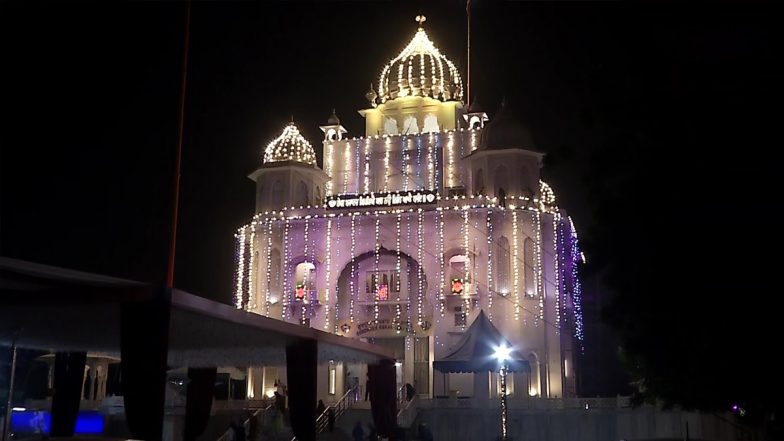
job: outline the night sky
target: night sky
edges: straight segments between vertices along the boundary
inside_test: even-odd
[[[657,3],[644,5],[609,2],[495,2],[474,0],[472,90],[491,117],[503,98],[533,133],[539,149],[547,153],[544,175],[583,234],[586,256],[592,257],[592,232],[624,222],[671,237],[655,246],[674,249],[693,260],[695,272],[683,270],[678,276],[714,278],[730,267],[738,279],[753,280],[774,268],[751,267],[767,249],[759,233],[776,230],[777,220],[766,211],[775,200],[774,153],[781,141],[767,136],[778,123],[773,96],[781,81],[776,15],[772,4]],[[0,217],[0,255],[156,283],[164,280],[169,229],[185,4],[176,2],[1,2],[0,9],[0,79],[2,86]],[[194,3],[192,16],[176,286],[202,296],[229,303],[232,290],[234,230],[249,220],[254,208],[254,186],[246,176],[260,164],[263,148],[292,116],[320,154],[321,125],[335,107],[351,137],[363,135],[364,125],[356,110],[367,106],[363,96],[385,62],[399,52],[416,31],[415,14],[428,16],[425,28],[438,47],[465,72],[465,2],[380,2]],[[622,200],[613,214],[596,212],[597,203],[616,195],[613,178],[631,174],[655,190],[653,199]],[[725,259],[715,261],[714,250],[691,247],[696,235],[706,244],[726,240]],[[685,218],[695,230],[685,232],[677,225]]]

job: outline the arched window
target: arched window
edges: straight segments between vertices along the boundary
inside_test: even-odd
[[[398,133],[397,121],[394,118],[388,117],[385,119],[384,126],[384,133],[388,135],[397,135]]]
[[[283,205],[283,184],[281,180],[276,180],[273,184],[271,190],[270,200],[273,207],[278,208]]]
[[[308,190],[306,184],[301,180],[298,185],[297,196],[296,203],[293,205],[298,206],[305,206],[309,205]]]
[[[534,243],[531,238],[526,238],[524,242],[524,273],[525,295],[529,297],[533,297],[536,296],[537,290],[535,276],[535,254]]]
[[[307,303],[317,298],[315,288],[316,277],[314,264],[306,261],[299,264],[295,267],[294,276],[294,285],[295,289],[294,296],[294,301],[300,301]]]
[[[476,129],[481,128],[482,122],[479,116],[475,115],[473,115],[470,119],[469,123],[469,127],[472,129]]]
[[[510,276],[511,268],[510,247],[508,239],[504,236],[501,236],[496,242],[496,291],[504,295],[510,294],[511,286]]]
[[[455,255],[449,259],[450,291],[452,294],[461,295],[471,293],[470,285],[472,281],[471,279],[470,264],[470,257],[463,255]]]
[[[474,177],[473,188],[473,194],[480,195],[484,193],[484,183],[483,170],[480,168],[476,173]]]
[[[531,352],[528,357],[529,362],[531,370],[529,384],[529,390],[528,392],[529,396],[541,396],[540,366],[538,356],[533,352]]]
[[[338,135],[335,129],[330,128],[330,129],[327,130],[326,135],[327,140],[332,141],[338,140]]]
[[[418,123],[415,116],[408,116],[405,120],[403,127],[403,134],[415,134],[419,133]]]
[[[437,116],[433,114],[427,114],[424,120],[424,124],[423,133],[438,132],[440,131]]]

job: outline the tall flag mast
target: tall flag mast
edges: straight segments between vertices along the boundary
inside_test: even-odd
[[[470,42],[471,42],[470,36],[471,26],[471,16],[470,14],[471,0],[467,0],[466,6],[467,24],[467,77],[466,100],[466,104],[470,106],[470,96],[471,72],[470,68],[471,58]]]

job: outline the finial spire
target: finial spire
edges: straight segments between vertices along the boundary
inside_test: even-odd
[[[421,29],[423,28],[423,24],[426,20],[426,16],[422,15],[417,15],[415,19],[415,21],[417,21],[419,25],[419,29]]]

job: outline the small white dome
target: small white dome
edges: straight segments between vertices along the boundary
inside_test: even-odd
[[[264,154],[263,163],[280,162],[289,161],[300,162],[312,166],[316,166],[316,157],[315,152],[312,146],[301,134],[293,121],[286,126],[281,134],[267,145]]]

